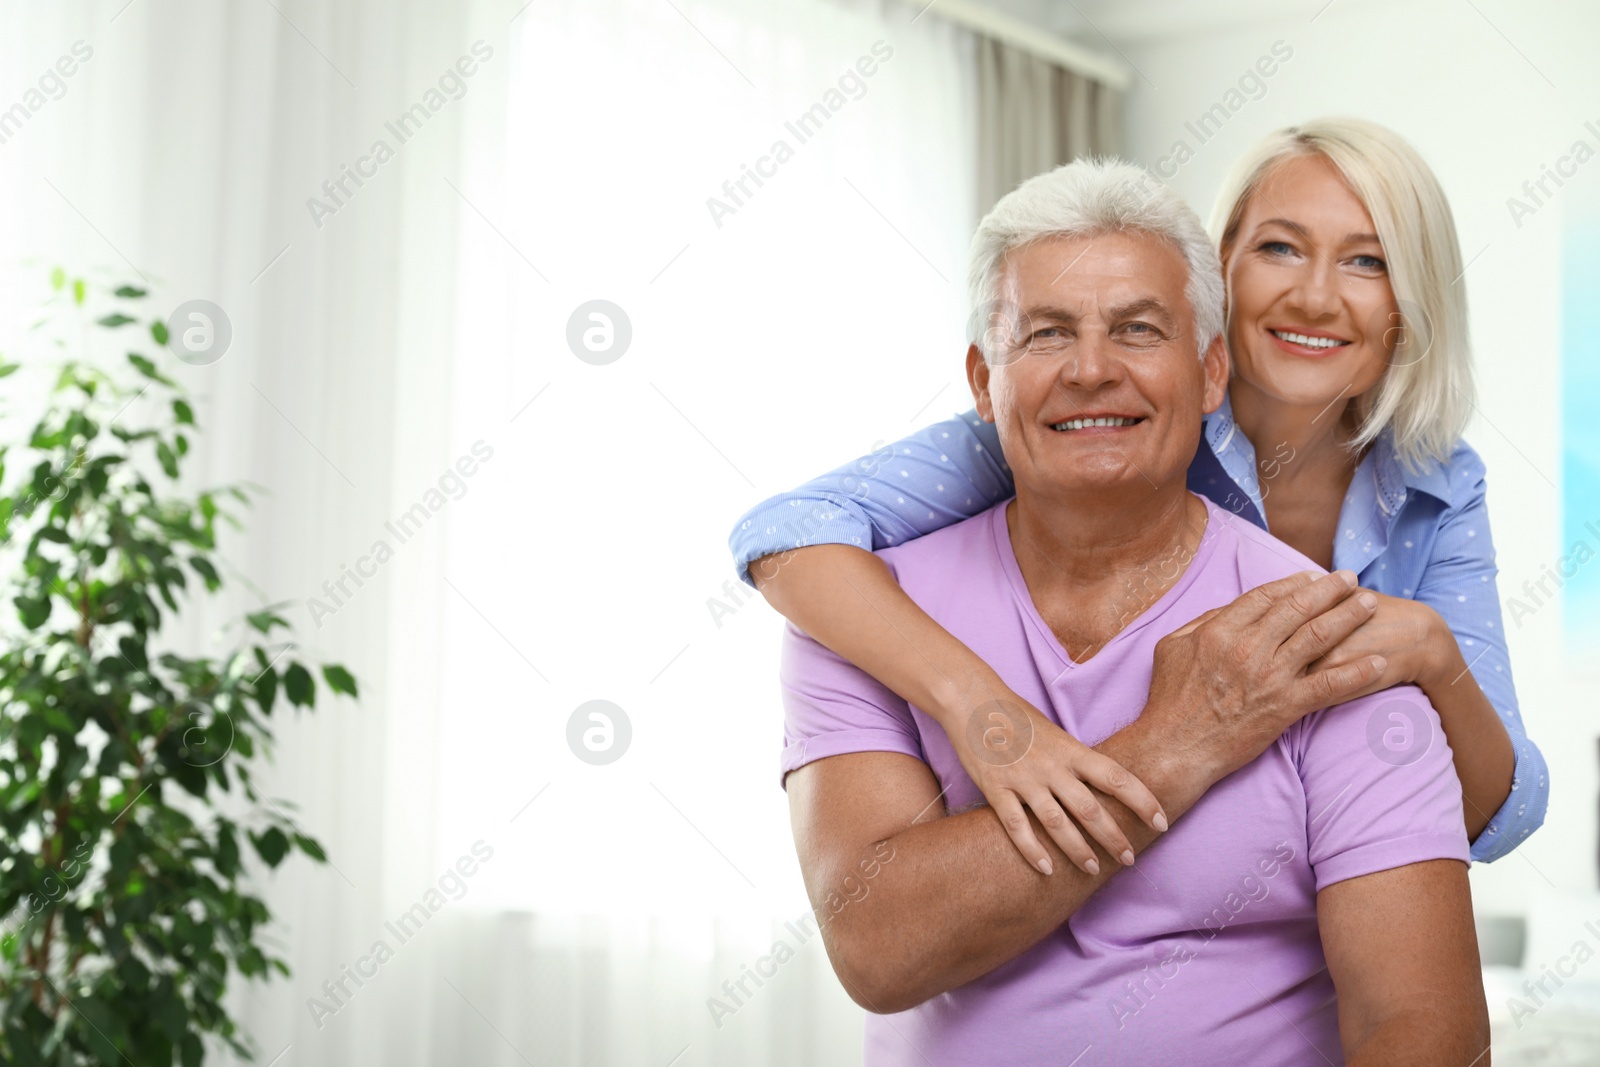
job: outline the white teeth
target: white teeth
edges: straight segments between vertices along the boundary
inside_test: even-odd
[[[1090,419],[1076,419],[1052,425],[1052,428],[1059,431],[1068,430],[1077,430],[1086,428],[1128,426],[1140,421],[1136,418],[1124,417],[1103,417]]]
[[[1330,348],[1347,344],[1347,342],[1325,337],[1316,337],[1283,331],[1273,330],[1274,335],[1289,342],[1315,348]]]

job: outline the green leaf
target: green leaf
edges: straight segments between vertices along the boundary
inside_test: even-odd
[[[247,619],[251,626],[264,634],[270,635],[273,626],[281,626],[288,628],[291,624],[284,618],[276,614],[271,608],[247,615]]]
[[[21,368],[19,363],[8,363],[0,362],[0,379],[9,376]]]
[[[358,696],[356,681],[347,669],[337,664],[327,664],[322,667],[322,673],[331,690],[337,693],[345,693],[353,697]]]
[[[313,704],[315,699],[315,686],[314,679],[304,666],[298,663],[293,663],[288,667],[283,679],[287,698],[295,706],[305,706]]]
[[[66,275],[64,269],[58,266],[52,269],[50,273],[50,283],[53,290],[60,291],[63,287],[66,280]]]
[[[130,285],[122,285],[114,291],[114,295],[123,298],[141,298],[147,295],[147,291]]]
[[[86,296],[86,285],[83,279],[74,279],[72,283],[74,303],[80,306],[84,303]]]
[[[189,561],[191,567],[202,577],[209,591],[215,591],[221,586],[222,582],[213,564],[206,558],[199,556],[192,556]]]
[[[89,1026],[80,1031],[80,1037],[103,1063],[116,1063],[121,1055],[120,1046],[128,1041],[128,1032],[123,1013],[115,1012],[110,1005],[96,996],[80,996],[71,1005]]]
[[[159,441],[156,447],[157,457],[164,472],[171,478],[175,480],[179,477],[179,474],[176,457],[165,441]]]
[[[103,317],[96,321],[99,325],[110,328],[119,327],[123,325],[135,322],[136,320],[129,316],[117,312]]]
[[[167,327],[164,322],[158,320],[151,322],[150,331],[152,337],[159,346],[166,346],[170,335]]]
[[[219,825],[217,839],[217,849],[213,860],[219,874],[226,878],[230,878],[237,874],[239,867],[239,856],[237,840],[232,824],[224,820]]]
[[[19,596],[14,599],[22,623],[28,630],[39,630],[48,619],[51,611],[51,599],[46,597]]]
[[[146,357],[137,353],[129,352],[128,359],[146,378],[171,386],[176,386],[176,383],[159,372],[154,363]]]
[[[270,715],[274,704],[278,681],[278,676],[276,671],[268,667],[253,681],[253,690],[259,707],[264,715]]]
[[[258,835],[252,832],[250,838],[258,854],[267,865],[274,868],[282,861],[289,848],[289,840],[279,828],[273,827]]]
[[[296,833],[293,838],[302,851],[318,863],[327,863],[327,857],[321,845],[315,839],[300,833]]]
[[[180,424],[194,425],[194,418],[191,406],[182,399],[175,399],[172,404],[176,422]]]

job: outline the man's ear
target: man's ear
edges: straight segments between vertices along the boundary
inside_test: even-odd
[[[977,345],[969,345],[966,362],[967,376],[969,384],[979,416],[985,421],[994,422],[991,398],[989,392],[990,368]]]
[[[1208,347],[1202,357],[1203,369],[1205,380],[1202,410],[1207,414],[1214,412],[1222,403],[1225,398],[1230,377],[1230,363],[1224,335],[1218,335]]]

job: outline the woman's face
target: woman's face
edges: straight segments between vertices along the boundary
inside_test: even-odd
[[[1338,400],[1361,395],[1380,382],[1398,334],[1399,316],[1375,226],[1362,203],[1325,156],[1294,157],[1276,166],[1251,194],[1224,267],[1230,289],[1228,345],[1240,385],[1266,400],[1321,411]]]

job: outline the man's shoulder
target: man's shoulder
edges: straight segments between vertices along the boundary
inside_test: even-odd
[[[972,563],[994,557],[995,522],[1004,523],[1003,511],[1010,502],[1009,498],[975,515],[917,538],[878,550],[874,553],[886,562],[903,584],[906,577],[929,573],[947,575],[952,562]]]
[[[1208,509],[1208,537],[1223,537],[1232,545],[1238,564],[1241,593],[1261,585],[1308,570],[1326,574],[1327,569],[1245,518],[1218,505],[1214,501],[1201,497]]]

